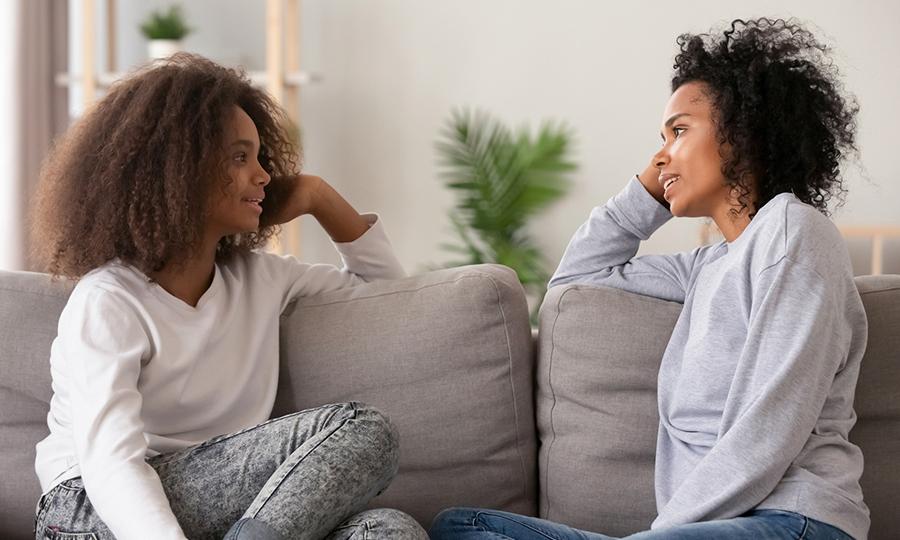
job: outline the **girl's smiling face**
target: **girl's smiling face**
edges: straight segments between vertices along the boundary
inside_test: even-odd
[[[684,217],[723,217],[734,204],[733,186],[727,182],[722,173],[723,160],[718,142],[714,111],[704,83],[700,82],[690,82],[682,85],[672,94],[665,108],[661,134],[663,141],[662,148],[653,156],[653,163],[660,171],[659,182],[665,189],[664,199],[669,203],[672,215]]]
[[[270,176],[260,164],[258,158],[260,143],[257,128],[248,114],[239,107],[235,106],[231,117],[226,124],[224,156],[227,161],[226,169],[229,177],[223,189],[214,191],[208,222],[208,229],[218,237],[257,231],[262,210],[261,203],[265,196],[265,187],[271,180]]]

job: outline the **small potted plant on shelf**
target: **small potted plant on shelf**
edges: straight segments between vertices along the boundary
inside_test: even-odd
[[[145,37],[149,38],[148,51],[149,59],[165,58],[181,50],[181,40],[193,30],[187,26],[179,5],[173,5],[166,11],[153,11],[146,21],[141,24],[140,28]]]

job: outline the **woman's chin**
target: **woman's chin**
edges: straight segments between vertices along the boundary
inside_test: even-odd
[[[697,209],[690,206],[684,198],[674,197],[669,201],[669,212],[675,217],[685,218],[688,217],[702,217],[703,213],[698,213]]]

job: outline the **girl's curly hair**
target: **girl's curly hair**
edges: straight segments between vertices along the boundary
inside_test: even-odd
[[[675,58],[672,92],[687,82],[703,82],[712,101],[723,163],[722,172],[727,182],[735,187],[742,210],[752,203],[757,210],[779,193],[790,192],[828,216],[827,204],[836,195],[842,205],[845,193],[839,165],[846,156],[858,154],[855,139],[858,105],[854,97],[843,95],[836,68],[827,54],[830,50],[794,20],[760,18],[747,21],[737,19],[721,35],[683,34],[676,39],[681,51]],[[756,200],[749,201],[751,178],[756,180]]]
[[[287,185],[283,179],[299,171],[299,147],[292,139],[293,127],[282,110],[266,93],[253,87],[243,72],[225,68],[196,54],[180,53],[168,59],[145,66],[119,82],[57,142],[43,166],[33,213],[33,237],[36,255],[52,275],[77,278],[116,257],[148,274],[170,264],[179,264],[201,241],[211,196],[230,182],[225,163],[225,131],[236,105],[252,118],[260,137],[259,162],[272,178],[268,187],[259,231],[222,238],[217,247],[217,258],[224,260],[236,253],[259,247],[279,231],[277,226],[267,225],[266,218],[279,208]]]

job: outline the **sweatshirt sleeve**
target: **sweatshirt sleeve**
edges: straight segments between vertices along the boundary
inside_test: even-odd
[[[396,256],[381,220],[376,214],[363,214],[369,225],[369,229],[353,242],[334,243],[343,263],[342,269],[329,264],[310,264],[301,262],[291,255],[280,258],[283,263],[287,263],[288,284],[286,294],[283,300],[282,310],[290,301],[299,296],[306,296],[357,285],[377,280],[397,279],[405,277],[406,273]]]
[[[150,343],[136,312],[114,293],[93,287],[74,291],[60,319],[58,336],[62,350],[61,360],[65,363],[66,380],[54,382],[70,386],[72,428],[75,450],[87,494],[94,508],[116,537],[123,540],[138,539],[186,539],[173,513],[156,472],[145,460],[147,447],[141,415],[142,397],[137,388],[142,360],[149,352]]]
[[[853,334],[860,329],[854,321],[848,285],[835,279],[828,281],[812,269],[785,257],[761,271],[753,284],[752,303],[745,343],[740,356],[716,441],[710,450],[676,488],[652,525],[654,529],[701,521],[736,517],[756,507],[774,490],[814,432],[836,376],[844,367],[854,345],[866,337]]]
[[[641,241],[646,239],[672,217],[671,213],[650,195],[637,178],[633,177],[622,191],[609,200],[605,205],[594,208],[588,220],[574,234],[555,273],[549,283],[549,287],[569,283],[583,283],[605,286],[672,301],[683,302],[694,264],[705,248],[698,248],[691,252],[672,255],[650,255],[635,257]]]

